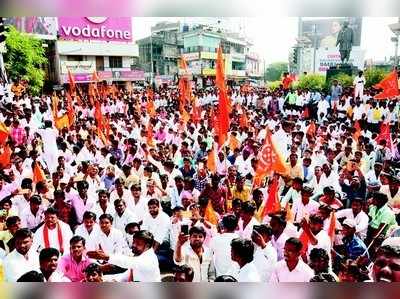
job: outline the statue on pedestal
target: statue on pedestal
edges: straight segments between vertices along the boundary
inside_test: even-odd
[[[343,24],[343,26],[338,35],[336,46],[340,45],[339,46],[339,50],[341,57],[342,64],[348,63],[350,56],[350,55],[354,41],[354,34],[353,30],[349,26],[349,22],[345,21]]]

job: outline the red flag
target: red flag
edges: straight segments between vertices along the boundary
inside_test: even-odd
[[[3,169],[8,167],[9,166],[12,152],[11,148],[7,145],[4,149],[3,153],[1,154],[0,155],[0,167],[3,168]]]
[[[0,145],[6,144],[5,143],[9,135],[9,130],[2,121],[1,123],[0,121]]]
[[[258,160],[256,172],[254,179],[254,183],[253,184],[255,188],[261,186],[263,179],[274,171],[281,174],[285,174],[287,171],[285,164],[280,154],[277,150],[272,142],[272,133],[268,130],[266,135],[265,142],[258,155]]]
[[[97,127],[98,127],[102,130],[104,127],[103,115],[102,115],[100,103],[97,100],[95,103],[95,107],[94,116],[97,123]]]
[[[66,94],[67,100],[67,113],[69,121],[69,126],[70,126],[74,123],[75,119],[75,112],[73,106],[72,99],[71,95],[67,92]]]
[[[243,107],[242,112],[241,116],[240,114],[239,122],[239,126],[242,128],[247,128],[248,126],[248,122],[247,113],[245,109]]]
[[[378,145],[381,140],[386,140],[386,144],[388,148],[392,150],[392,140],[391,136],[390,127],[389,123],[385,122],[383,122],[380,127],[380,133],[375,139],[375,140]]]
[[[385,77],[382,81],[374,86],[374,88],[379,89],[383,89],[383,91],[375,96],[374,95],[374,99],[387,99],[395,97],[400,95],[398,82],[398,78],[397,71],[393,70],[389,75]]]
[[[260,217],[261,221],[270,213],[272,213],[280,211],[281,209],[280,203],[278,195],[279,183],[278,179],[274,178],[268,190],[268,196],[261,213]]]
[[[35,183],[43,181],[46,181],[46,177],[44,172],[39,163],[36,161],[35,163],[34,161],[33,176],[33,182]]]
[[[229,106],[226,86],[225,81],[225,73],[224,75],[225,65],[223,59],[222,53],[222,49],[220,46],[218,49],[216,65],[216,85],[218,88],[219,93],[218,112],[218,143],[220,147],[224,144],[227,138],[229,129],[229,117],[228,106]]]

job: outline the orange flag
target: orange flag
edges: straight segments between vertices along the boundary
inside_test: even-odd
[[[76,88],[76,84],[74,78],[74,77],[71,73],[69,69],[68,71],[68,75],[69,83],[70,92],[73,96],[75,93]]]
[[[147,145],[151,147],[155,146],[154,145],[153,134],[153,127],[150,121],[149,122],[147,129]]]
[[[336,215],[334,211],[332,211],[331,214],[330,220],[330,224],[328,230],[328,234],[330,238],[332,243],[333,243],[335,238],[336,232]]]
[[[301,242],[303,246],[302,245],[301,255],[305,255],[307,253],[309,244],[309,238],[307,234],[306,234],[304,230],[299,237],[299,239]]]
[[[201,108],[202,107],[198,106],[197,105],[196,99],[192,108],[192,114],[191,116],[193,123],[198,124],[201,119]]]
[[[72,101],[72,99],[71,95],[67,92],[66,94],[67,100],[67,113],[69,121],[69,126],[73,125],[73,124],[75,120],[75,113]]]
[[[69,128],[70,124],[70,120],[69,119],[68,114],[64,114],[64,115],[60,117],[56,117],[55,122],[55,127],[59,130],[61,130],[65,128]]]
[[[11,148],[7,145],[4,149],[3,153],[1,154],[0,155],[0,167],[3,168],[3,169],[8,167],[10,163],[10,160],[12,152]]]
[[[92,81],[95,81],[96,83],[100,81],[100,80],[96,71],[94,71],[92,77]]]
[[[268,214],[276,212],[281,210],[281,208],[278,193],[279,186],[279,182],[278,179],[274,178],[268,190],[268,196],[263,208],[261,211],[260,217],[261,221],[265,218]]]
[[[220,46],[218,49],[216,64],[216,85],[218,89],[219,94],[218,109],[218,143],[220,148],[224,144],[227,139],[229,128],[229,117],[228,106],[229,106],[226,86],[225,81],[225,75],[224,73],[225,69],[225,65],[223,59],[222,53],[222,49]]]
[[[207,163],[207,168],[211,173],[215,174],[216,170],[216,155],[214,145],[211,150],[208,152]]]
[[[207,206],[205,211],[204,218],[206,220],[214,225],[217,225],[218,223],[218,218],[215,212],[215,211],[212,206],[211,201],[209,198]]]
[[[358,141],[358,140],[361,134],[361,128],[358,120],[357,119],[354,125],[355,131],[355,133],[353,134],[353,138],[357,143]]]
[[[242,109],[242,114],[240,115],[239,122],[239,126],[242,128],[247,128],[248,126],[248,121],[247,114],[245,109]]]
[[[183,109],[182,107],[181,116],[182,114],[182,119],[185,124],[190,120],[190,116],[184,107]]]
[[[7,139],[9,135],[9,130],[3,122],[0,122],[0,145],[1,145],[5,144]]]
[[[232,152],[236,149],[240,147],[240,142],[234,135],[230,135],[229,142],[229,147]]]
[[[380,127],[380,131],[379,135],[375,138],[375,141],[378,145],[381,140],[386,140],[387,147],[390,149],[392,149],[392,140],[389,123],[385,122],[383,122]]]
[[[285,208],[286,212],[286,221],[289,223],[294,223],[294,215],[293,211],[289,202],[288,201]]]
[[[389,99],[400,95],[398,82],[398,78],[397,71],[393,70],[390,74],[385,77],[382,81],[374,86],[374,88],[378,89],[382,89],[384,90],[380,93],[374,96],[374,99]]]
[[[311,136],[314,137],[316,133],[316,126],[314,121],[311,121],[311,122],[307,130],[307,133],[306,134]]]
[[[102,130],[104,128],[104,124],[103,117],[100,104],[97,100],[94,106],[95,106],[94,116],[97,123],[97,127],[98,127]]]
[[[271,174],[274,171],[278,173],[283,174],[287,173],[287,169],[285,164],[280,154],[275,147],[272,141],[272,133],[268,130],[266,135],[265,142],[258,155],[258,160],[256,172],[254,179],[254,188],[261,186],[262,182],[266,176]]]
[[[105,135],[99,127],[98,126],[96,132],[98,136],[104,145],[108,145],[109,142],[108,141]]]
[[[38,162],[34,162],[33,175],[33,182],[36,183],[43,181],[46,181],[46,177],[44,172],[39,163]]]

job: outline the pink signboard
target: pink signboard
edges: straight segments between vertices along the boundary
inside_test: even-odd
[[[75,82],[79,83],[90,82],[92,81],[93,74],[89,73],[85,74],[86,73],[79,73],[77,74],[73,74],[73,75]],[[97,74],[100,80],[105,80],[112,79],[112,72],[110,71],[98,71]],[[68,75],[64,74],[62,77],[62,79],[63,83],[67,83],[69,82]]]
[[[67,40],[90,40],[109,41],[128,42],[132,42],[132,25],[130,17],[58,17],[58,28],[60,39]]]

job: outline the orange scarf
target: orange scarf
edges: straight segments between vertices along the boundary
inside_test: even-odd
[[[61,228],[58,222],[57,224],[57,231],[59,246],[59,250],[62,255],[64,251],[63,244],[63,240]],[[43,236],[45,248],[49,248],[50,247],[49,236],[49,231],[47,226],[45,225],[44,224],[43,235]]]

